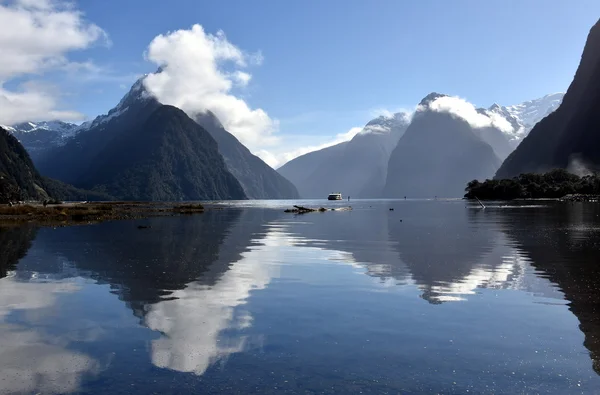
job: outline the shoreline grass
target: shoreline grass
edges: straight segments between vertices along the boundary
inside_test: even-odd
[[[164,202],[143,202],[139,201],[133,202],[122,201],[120,202],[72,202],[44,205],[40,202],[26,203],[14,205],[0,205],[0,223],[9,224],[16,224],[32,222],[44,225],[67,225],[89,223],[95,223],[112,220],[141,219],[150,217],[198,214],[205,212],[204,206],[200,204],[187,204]]]

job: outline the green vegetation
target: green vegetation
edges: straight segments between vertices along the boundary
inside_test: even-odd
[[[48,193],[50,195],[58,199],[65,201],[110,201],[115,200],[114,197],[102,192],[96,191],[83,190],[57,180],[45,177],[42,177],[44,182],[45,189]],[[58,202],[54,201],[53,203],[49,201],[49,204],[55,204]]]
[[[44,183],[42,178],[35,168],[27,152],[15,137],[0,127],[0,203],[18,200],[27,200],[31,199],[38,200],[49,198],[48,194],[44,189]]]
[[[597,174],[580,177],[570,173],[562,169],[556,169],[544,174],[537,174],[527,173],[511,179],[489,180],[489,179],[482,183],[477,180],[470,181],[465,189],[465,198],[472,199],[476,197],[482,200],[501,200],[524,199],[555,198],[561,198],[567,195],[573,194],[592,195],[600,195],[600,176]]]

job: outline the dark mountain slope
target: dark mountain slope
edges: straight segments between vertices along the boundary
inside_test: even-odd
[[[99,152],[78,184],[86,188],[92,188],[126,200],[142,200],[165,201],[229,199],[244,199],[246,196],[240,184],[227,169],[214,139],[200,126],[179,109],[171,106],[159,106],[141,125],[128,131],[124,131],[114,138]]]
[[[595,170],[600,169],[600,20],[592,28],[588,36],[579,66],[573,80],[558,109],[540,121],[512,154],[505,161],[496,174],[496,178],[509,178],[524,173],[536,172],[540,173],[555,168],[567,168],[573,159],[579,159]]]
[[[434,111],[428,105],[444,95],[430,93],[421,103],[410,125],[392,153],[389,162],[384,196],[390,198],[399,198],[404,196],[424,198],[441,197],[462,197],[466,183],[473,179],[483,179],[493,176],[500,163],[491,146],[483,141],[467,121],[450,113]]]
[[[45,188],[44,180],[38,172],[24,147],[19,142],[15,137],[11,135],[4,129],[0,128],[0,202],[5,202],[17,200],[39,200],[48,198],[49,195]]]
[[[100,116],[87,124],[82,125],[82,130],[74,137],[68,140],[66,144],[51,151],[38,161],[38,168],[43,175],[54,178],[78,186],[85,184],[82,180],[91,164],[96,161],[99,153],[116,137],[132,129],[139,127],[152,113],[160,104],[147,93],[143,87],[143,80],[141,79],[136,82],[128,93],[123,98],[119,104],[105,115]]]
[[[26,150],[16,138],[0,127],[0,203],[5,203],[22,200],[44,200],[50,198],[64,200],[111,200],[110,196],[94,192],[82,190],[56,180],[41,176],[35,167]]]
[[[295,186],[289,181],[248,150],[238,139],[226,130],[214,114],[209,112],[195,116],[195,120],[215,139],[229,171],[235,176],[242,186],[247,196],[252,199],[296,199],[300,197]]]

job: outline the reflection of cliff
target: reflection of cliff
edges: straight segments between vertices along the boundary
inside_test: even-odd
[[[270,282],[274,268],[268,261],[278,262],[279,244],[285,241],[276,225],[268,226],[284,214],[278,210],[248,209],[210,210],[199,216],[186,216],[143,220],[152,228],[137,230],[138,222],[122,221],[53,230],[44,228],[36,244],[49,256],[61,258],[34,262],[35,269],[50,273],[64,271],[65,262],[84,277],[92,277],[100,283],[110,284],[113,290],[134,312],[144,325],[161,333],[161,337],[152,342],[151,359],[156,366],[186,372],[201,374],[215,361],[241,349],[250,341],[242,336],[222,336],[225,329],[242,328],[251,324],[252,316],[237,307],[244,304],[252,291],[263,288]]]
[[[417,202],[410,204],[410,210],[403,214],[403,219],[401,223],[396,216],[389,216],[389,237],[398,251],[402,260],[408,267],[414,281],[423,291],[422,297],[432,303],[438,303],[448,299],[444,293],[456,291],[456,287],[474,275],[480,283],[481,273],[473,275],[475,267],[479,265],[483,257],[491,252],[496,243],[496,235],[488,228],[472,226],[468,220],[467,211],[461,202]],[[485,270],[493,271],[493,267]]]
[[[91,226],[69,227],[58,232],[48,229],[40,233],[39,242],[55,249],[55,253],[63,256],[78,269],[99,282],[110,284],[114,293],[129,304],[139,318],[143,315],[145,305],[157,302],[175,290],[184,288],[187,283],[196,280],[208,285],[213,285],[228,268],[228,262],[220,260],[221,265],[214,265],[221,254],[238,254],[248,245],[243,243],[228,249],[220,247],[233,226],[239,220],[241,212],[237,210],[213,210],[197,216],[154,218],[144,220],[143,224],[152,226],[147,229],[137,230],[138,222],[109,222]]]
[[[524,209],[517,212],[509,211],[496,213],[505,233],[530,260],[530,264],[551,281],[559,286],[564,293],[564,297],[570,302],[570,309],[580,321],[580,328],[585,336],[584,346],[590,351],[594,370],[600,374],[600,304],[600,206],[592,204],[562,204],[549,209]]]
[[[0,244],[2,251],[0,254],[0,278],[6,276],[8,271],[14,270],[16,264],[27,252],[31,246],[31,242],[35,237],[37,232],[37,228],[29,226],[22,226],[20,227],[0,227]]]
[[[396,284],[404,284],[413,281],[422,291],[422,297],[431,303],[437,304],[446,301],[461,300],[463,295],[474,293],[475,288],[504,288],[516,286],[515,281],[521,278],[526,264],[511,248],[506,246],[500,234],[486,225],[475,224],[476,219],[470,217],[462,202],[438,202],[390,202],[389,206],[394,206],[394,211],[389,211],[387,205],[377,204],[374,208],[358,209],[348,212],[308,215],[294,218],[287,223],[289,232],[298,237],[294,244],[350,253],[344,259],[347,263],[358,264],[366,269],[366,274],[386,280],[392,278]]]
[[[349,212],[327,213],[318,213],[294,217],[287,217],[286,230],[296,237],[295,244],[351,253],[344,261],[363,267],[368,275],[381,278],[384,280],[391,279],[398,284],[406,283],[411,278],[405,264],[398,258],[398,253],[388,240],[388,218],[392,217],[398,220],[398,216],[388,211],[387,207],[379,205],[375,208],[361,208]]]

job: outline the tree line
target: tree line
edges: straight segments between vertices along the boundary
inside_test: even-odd
[[[597,173],[580,177],[563,169],[556,169],[544,174],[525,173],[510,179],[491,180],[489,179],[482,182],[475,180],[469,182],[465,189],[465,198],[469,199],[494,200],[529,199],[542,198],[561,198],[567,195],[572,194],[600,195],[600,177]]]

